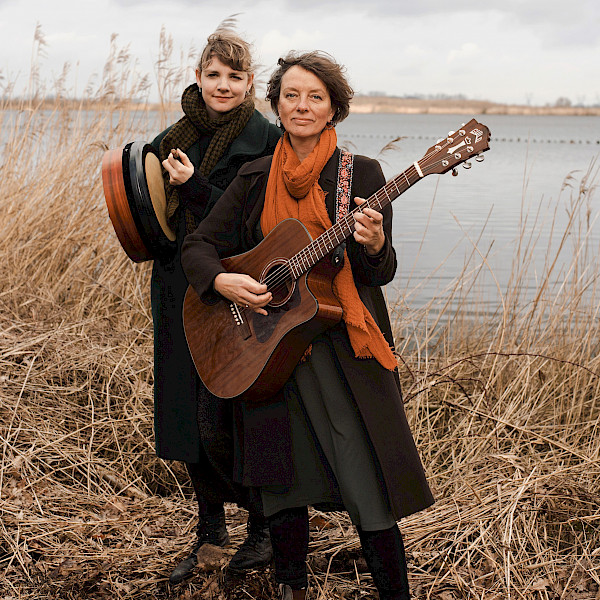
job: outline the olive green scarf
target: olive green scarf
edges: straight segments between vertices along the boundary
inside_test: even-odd
[[[161,162],[167,158],[172,149],[180,149],[185,152],[202,136],[211,136],[210,142],[199,167],[200,173],[207,177],[235,138],[240,134],[252,116],[254,109],[254,101],[252,96],[248,96],[239,106],[215,119],[209,117],[204,100],[197,84],[194,83],[184,90],[181,103],[184,115],[179,121],[175,123],[160,143],[159,153]],[[169,173],[163,169],[163,174],[167,199],[167,218],[170,225],[175,228],[175,216],[179,203],[179,195],[177,187],[169,183]],[[192,214],[186,211],[186,230],[194,229],[195,225]]]

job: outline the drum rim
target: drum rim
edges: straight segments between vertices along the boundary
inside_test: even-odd
[[[102,177],[104,193],[109,214],[114,229],[123,249],[131,260],[138,262],[156,259],[168,261],[176,255],[178,246],[174,231],[167,229],[174,237],[168,238],[166,231],[166,199],[159,186],[164,186],[163,171],[156,149],[150,143],[132,141],[117,149],[106,151],[102,161]],[[145,161],[150,152],[156,160]],[[147,184],[150,176],[150,186]],[[150,190],[154,193],[151,197]]]
[[[163,173],[163,169],[158,154],[152,145],[148,144],[143,149],[141,159],[144,165],[145,180],[144,178],[145,188],[148,193],[148,197],[153,208],[152,213],[155,217],[162,232],[169,242],[176,243],[176,236],[175,232],[168,223],[167,209],[168,201]],[[164,201],[164,206],[160,207],[165,211],[162,215],[158,213],[155,201],[156,197],[153,198],[151,191],[151,186],[149,185],[150,179],[148,171],[148,158],[150,154],[155,159],[158,171],[153,174],[158,177],[160,182],[160,187]]]
[[[136,141],[126,145],[127,151],[124,155],[124,162],[127,157],[127,165],[124,164],[124,178],[128,183],[128,198],[132,212],[132,215],[141,238],[153,256],[164,256],[172,253],[176,247],[176,241],[168,238],[162,228],[156,216],[145,176],[145,155],[150,152],[158,156],[157,152],[151,144],[141,141]]]
[[[133,217],[130,201],[130,192],[123,171],[125,146],[115,149],[105,151],[102,163],[102,179],[107,208],[112,225],[122,247],[130,259],[135,262],[141,262],[151,259],[150,254],[140,235]],[[120,170],[115,170],[118,163]]]

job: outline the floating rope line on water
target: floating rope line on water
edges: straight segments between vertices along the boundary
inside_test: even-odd
[[[494,142],[525,143],[529,142],[538,143],[582,144],[595,144],[600,145],[600,139],[595,140],[569,139],[550,139],[534,138],[512,137],[500,137],[494,136]],[[371,134],[340,134],[340,139],[347,138],[347,139],[360,138],[389,139],[387,140],[398,139],[400,142],[403,139],[437,140],[439,136],[409,135]]]

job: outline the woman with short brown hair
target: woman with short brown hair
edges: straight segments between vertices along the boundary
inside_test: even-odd
[[[362,548],[382,600],[408,600],[410,596],[402,538],[396,521],[430,505],[433,500],[404,412],[390,322],[381,287],[393,280],[397,264],[392,241],[392,212],[389,204],[381,213],[364,205],[365,199],[384,186],[385,180],[378,162],[363,156],[354,156],[351,196],[354,206],[354,231],[334,253],[343,257],[343,265],[332,281],[333,292],[343,311],[341,322],[315,337],[283,387],[268,403],[254,404],[237,400],[238,480],[261,486],[263,509],[269,521],[275,561],[275,574],[284,600],[305,598],[307,585],[308,505],[347,510],[360,536]],[[225,299],[244,309],[247,320],[260,319],[279,309],[269,306],[273,298],[268,286],[243,273],[227,273],[219,259],[251,250],[281,222],[291,218],[300,220],[313,239],[327,231],[341,211],[336,205],[337,175],[344,170],[334,125],[347,115],[351,89],[340,66],[324,53],[315,52],[283,58],[268,84],[269,97],[285,131],[272,157],[265,157],[245,165],[207,218],[183,242],[182,261],[188,280],[206,303]]]
[[[314,51],[303,54],[290,53],[284,58],[278,59],[278,67],[274,72],[268,83],[266,99],[270,102],[275,114],[279,117],[279,100],[283,76],[292,67],[297,66],[312,73],[323,82],[328,91],[334,112],[331,122],[333,126],[342,121],[350,114],[350,103],[353,97],[354,93],[344,74],[344,68],[322,52]]]

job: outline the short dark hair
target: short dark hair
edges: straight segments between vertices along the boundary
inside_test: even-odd
[[[281,90],[281,82],[284,74],[293,66],[299,66],[312,73],[322,81],[329,93],[334,113],[332,120],[333,126],[342,121],[349,115],[349,106],[354,93],[344,74],[345,68],[339,64],[329,55],[320,51],[315,51],[299,54],[293,51],[278,60],[278,66],[272,75],[267,85],[266,99],[270,102],[274,113],[278,116],[278,102]]]

